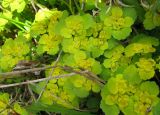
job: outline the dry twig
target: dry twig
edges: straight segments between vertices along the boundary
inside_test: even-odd
[[[49,80],[50,79],[46,80],[45,86],[43,87],[39,95],[39,96],[36,101],[38,102],[42,95],[47,86],[48,82],[49,84]],[[57,66],[58,63],[62,52],[62,49],[59,53],[54,65],[55,66]],[[52,75],[54,71],[54,68],[52,68],[51,73],[50,71],[49,76],[53,76]]]
[[[22,70],[14,71],[10,72],[0,73],[0,76],[5,76],[3,77],[9,76],[13,76],[17,75],[31,72],[40,71],[52,68],[55,68],[57,66],[46,66],[44,67],[34,68]]]
[[[23,82],[10,84],[4,85],[0,85],[0,88],[5,88],[12,87],[16,86],[29,84],[34,83],[45,81],[49,79],[49,80],[53,79],[57,79],[66,77],[70,77],[76,75],[76,73],[68,73],[70,74],[65,74],[57,76],[53,77],[55,76],[49,76],[51,77],[44,78],[33,80]],[[87,71],[83,71],[84,73]]]
[[[87,78],[88,79],[92,80],[92,81],[97,83],[101,86],[103,87],[105,83],[105,81],[101,79],[97,76],[91,72],[87,70],[85,70],[82,69],[80,70],[84,70],[83,71],[82,71],[77,71],[72,68],[72,67],[67,66],[63,67],[63,65],[61,68],[67,71],[76,73],[77,74],[81,75]],[[86,71],[85,73],[83,72],[84,71]]]
[[[35,12],[37,12],[38,11],[35,5],[34,0],[31,0],[31,4]]]
[[[28,90],[31,96],[35,103],[36,99],[35,96],[32,91],[32,90],[29,85],[28,83]]]

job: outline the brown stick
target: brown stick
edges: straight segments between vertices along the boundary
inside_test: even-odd
[[[0,88],[5,88],[12,87],[16,86],[29,84],[34,83],[45,81],[49,79],[49,80],[53,79],[57,79],[66,77],[70,77],[76,75],[76,73],[68,73],[70,74],[65,74],[57,76],[53,76],[45,78],[44,78],[33,80],[23,82],[11,84],[4,85],[0,85]],[[83,71],[84,73],[87,71]]]
[[[105,83],[105,81],[101,79],[97,76],[91,72],[87,70],[79,71],[74,70],[72,67],[66,66],[63,67],[63,66],[60,67],[67,71],[75,73],[83,76],[87,78],[88,79],[92,80],[92,81],[97,83],[101,86],[103,87]],[[85,73],[82,71],[87,71]]]
[[[47,80],[46,81],[46,82],[39,95],[36,101],[39,101],[43,93],[46,88],[48,83],[49,83],[49,79]],[[62,49],[59,53],[54,65],[54,66],[58,66],[57,65],[60,59],[61,53],[62,55]],[[52,75],[54,71],[54,68],[53,67],[49,74],[49,76],[53,76]]]
[[[40,71],[52,68],[55,68],[57,66],[46,66],[44,67],[34,68],[22,70],[9,72],[1,73],[0,72],[0,76],[12,76],[20,74],[27,73],[31,72]]]

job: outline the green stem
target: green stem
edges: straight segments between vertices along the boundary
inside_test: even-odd
[[[17,21],[13,19],[11,19],[1,15],[0,18],[6,19],[7,20],[11,22],[13,22],[17,24],[30,27],[30,25],[26,25],[25,23],[18,21]]]
[[[13,24],[17,27],[23,31],[27,31],[25,29],[16,23],[12,21],[11,23]]]
[[[66,1],[62,0],[61,1],[61,3],[64,3],[69,9],[72,15],[73,13],[74,15],[74,10],[73,12],[72,8]]]
[[[69,0],[69,8],[73,16],[74,12],[72,8],[72,0]]]
[[[74,2],[79,13],[83,13],[83,12],[80,7],[76,1],[77,0],[74,0]]]
[[[10,22],[23,31],[27,31],[21,26],[26,26],[30,27],[30,25],[28,25],[22,22],[14,20],[15,19],[11,19],[1,15],[0,18],[2,18],[8,20]]]

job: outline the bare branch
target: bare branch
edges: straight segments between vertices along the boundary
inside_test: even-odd
[[[40,101],[39,100],[41,97],[43,93],[46,88],[48,83],[49,83],[49,79],[47,80],[46,81],[46,82],[39,95],[39,96],[36,101]],[[62,49],[59,53],[57,58],[54,64],[54,66],[58,66],[57,65],[60,59],[61,53],[62,55]],[[51,73],[50,71],[49,76],[52,76],[53,72],[54,72],[54,68],[52,68]]]
[[[0,73],[0,76],[12,76],[20,74],[27,73],[31,72],[40,71],[52,68],[55,68],[57,66],[46,66],[44,67],[34,68],[22,70],[15,71],[3,73]]]
[[[109,0],[109,6],[106,11],[106,15],[110,10],[112,5],[112,0]]]
[[[145,1],[141,0],[140,0],[141,4],[142,7],[148,9],[150,8],[149,4],[143,2]]]
[[[49,80],[53,79],[57,79],[66,77],[70,77],[76,75],[76,73],[68,73],[70,74],[65,74],[57,76],[53,76],[45,78],[44,78],[33,80],[23,82],[11,84],[4,85],[0,85],[0,88],[4,88],[13,87],[21,85],[24,85],[34,83],[45,81],[49,79]],[[87,71],[83,71],[84,73]]]
[[[121,1],[120,0],[116,0],[117,4],[124,7],[135,7],[133,5],[129,5],[125,4]]]
[[[60,67],[67,71],[76,73],[77,74],[81,75],[87,78],[88,79],[92,80],[93,82],[97,83],[101,86],[103,87],[105,83],[105,81],[101,79],[97,76],[91,72],[87,70],[85,70],[82,69],[80,70],[84,70],[83,71],[82,71],[77,71],[72,68],[72,67],[67,66],[63,67],[64,66]],[[86,71],[85,73],[83,72],[84,71]]]
[[[81,8],[82,12],[84,10],[85,2],[86,1],[82,0]]]
[[[36,13],[38,11],[35,5],[34,0],[31,0],[31,4],[33,8],[35,11]]]
[[[36,100],[35,96],[32,91],[32,90],[29,85],[28,83],[28,90],[31,96],[33,101],[35,102]]]

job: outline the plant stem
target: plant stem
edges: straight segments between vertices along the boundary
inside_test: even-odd
[[[72,14],[73,16],[74,14],[74,12],[72,8],[72,0],[69,0],[69,8]]]
[[[74,73],[68,73],[70,74],[65,74],[57,76],[50,76],[46,78],[44,78],[33,80],[23,82],[10,84],[6,84],[2,85],[1,83],[0,88],[16,87],[14,86],[16,86],[29,84],[34,83],[45,81],[49,79],[49,80],[53,79],[57,79],[66,77],[70,77],[78,74]],[[84,73],[87,71],[83,71]]]
[[[69,9],[72,15],[74,14],[74,11],[72,10],[72,6],[69,6],[71,5],[66,2],[67,1],[61,0],[61,3],[64,3]]]
[[[74,0],[74,2],[79,13],[82,13],[83,12],[78,4],[76,0]]]
[[[6,19],[7,20],[11,22],[17,23],[17,24],[30,27],[30,25],[28,25],[22,22],[14,20],[15,19],[11,19],[1,15],[0,18]]]

